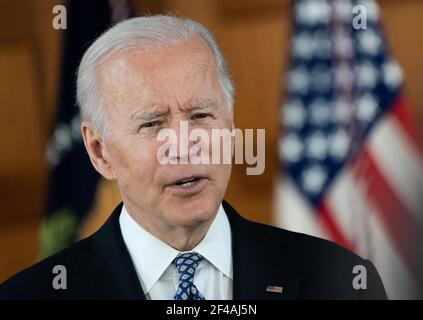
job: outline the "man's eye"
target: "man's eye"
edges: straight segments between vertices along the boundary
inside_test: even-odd
[[[205,113],[199,113],[194,115],[193,114],[192,119],[195,120],[203,119],[210,116],[211,116],[211,114]]]
[[[152,122],[143,123],[145,124],[141,125],[140,129],[147,128],[149,128],[157,126],[159,123],[159,121],[150,121]]]

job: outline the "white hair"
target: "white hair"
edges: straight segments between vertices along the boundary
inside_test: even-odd
[[[107,123],[102,105],[102,97],[97,78],[97,66],[108,57],[119,51],[134,48],[149,48],[187,40],[197,35],[201,37],[209,47],[215,59],[218,71],[219,81],[227,107],[232,111],[234,90],[225,61],[212,34],[203,25],[188,19],[164,15],[157,15],[132,18],[119,23],[110,28],[94,41],[85,53],[80,63],[77,75],[77,100],[80,110],[82,119],[91,122],[96,130],[101,134],[107,133]]]

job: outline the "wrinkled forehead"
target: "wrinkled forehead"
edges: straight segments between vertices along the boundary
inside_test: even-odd
[[[200,38],[193,38],[186,41],[178,42],[147,49],[134,47],[117,53],[107,59],[99,66],[98,73],[100,87],[106,104],[118,105],[124,103],[128,105],[170,105],[174,104],[185,105],[201,100],[211,100],[220,101],[222,97],[215,60],[207,44]]]

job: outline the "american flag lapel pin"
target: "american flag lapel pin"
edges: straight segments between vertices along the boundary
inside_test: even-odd
[[[267,285],[266,288],[266,292],[271,292],[281,294],[283,293],[283,288],[284,287],[280,286]]]

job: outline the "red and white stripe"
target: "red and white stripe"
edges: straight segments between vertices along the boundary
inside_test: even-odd
[[[376,266],[382,278],[389,298],[396,299],[415,298],[418,291],[416,283],[417,270],[415,240],[423,228],[423,154],[406,112],[403,100],[399,99],[388,113],[373,129],[357,159],[341,171],[328,191],[317,214],[292,184],[289,178],[278,179],[276,191],[275,224],[287,229],[313,235],[334,241],[366,258],[370,259]]]

